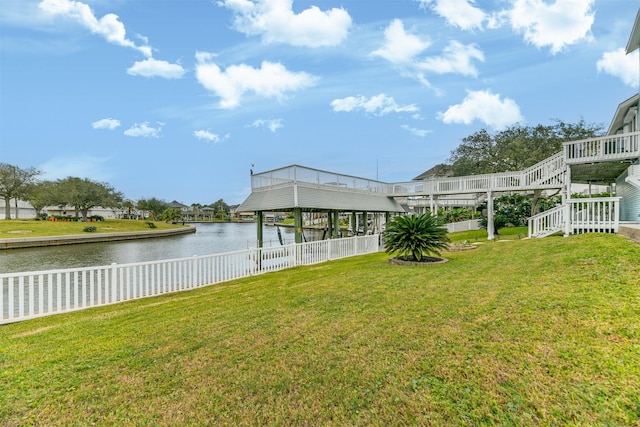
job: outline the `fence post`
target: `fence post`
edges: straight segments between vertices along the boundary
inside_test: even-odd
[[[192,274],[191,287],[193,288],[197,287],[198,283],[197,276],[198,276],[197,259],[197,255],[193,255],[192,260]]]
[[[5,279],[3,278],[1,279],[0,280],[0,321],[1,323],[3,319],[4,321],[4,297],[5,299],[4,292],[4,287]],[[8,282],[9,278],[7,278]]]
[[[113,303],[117,302],[118,298],[117,291],[117,262],[116,264],[115,262],[111,264],[110,276],[111,275],[110,279],[111,283],[110,282],[111,288],[111,302]]]

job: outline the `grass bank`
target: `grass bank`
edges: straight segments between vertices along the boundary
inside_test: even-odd
[[[0,425],[265,425],[639,425],[640,415],[640,246],[618,235],[591,235],[483,243],[475,250],[447,253],[448,263],[426,267],[389,265],[387,254],[380,253],[268,274],[192,291],[13,324],[0,327]]]
[[[100,222],[92,222],[38,221],[31,219],[17,219],[12,220],[0,220],[0,238],[21,238],[59,236],[63,236],[81,234],[86,235],[91,233],[84,232],[83,229],[88,226],[96,226],[96,231],[92,233],[138,232],[143,231],[164,230],[174,228],[180,228],[185,226],[160,222],[154,222],[156,228],[151,229],[146,221],[138,220],[110,219]]]

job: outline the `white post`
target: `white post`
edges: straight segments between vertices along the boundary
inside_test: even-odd
[[[18,282],[18,303],[19,305],[18,310],[18,314],[19,318],[25,317],[24,316],[24,307],[25,299],[24,301],[25,291],[24,276],[20,276]]]
[[[4,297],[5,299],[4,292],[4,283],[5,283],[4,279],[0,279],[0,322],[5,319],[4,318]],[[7,282],[11,279],[7,278]],[[40,296],[39,300],[41,301],[42,299]],[[39,288],[42,288],[41,284]],[[39,311],[42,312],[42,310]]]
[[[571,215],[572,211],[571,206],[571,193],[570,195],[571,187],[571,172],[570,167],[568,164],[567,167],[565,181],[565,188],[562,195],[562,202],[565,206],[565,216],[564,233],[564,237],[568,237],[571,233],[571,226],[572,222]]]
[[[16,278],[11,277],[7,279],[8,293],[8,319],[11,319],[15,317],[14,314],[14,301],[15,303],[14,297],[15,299],[14,292],[14,279]]]
[[[111,266],[110,276],[111,282],[111,302],[113,303],[117,302],[117,263],[112,263]]]
[[[487,226],[488,240],[495,240],[494,215],[493,198],[492,191],[487,191]]]
[[[197,276],[198,275],[197,256],[193,255],[192,261],[193,265],[192,274],[193,276],[191,282],[192,282],[192,286],[190,287],[194,288],[197,287],[198,283]]]

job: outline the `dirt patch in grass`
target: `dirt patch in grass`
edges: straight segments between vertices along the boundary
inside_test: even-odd
[[[476,245],[467,245],[455,244],[451,244],[448,249],[447,252],[454,252],[470,250],[476,249],[479,247]]]
[[[431,265],[442,264],[448,262],[449,260],[445,258],[433,257],[425,257],[420,261],[413,261],[405,260],[398,258],[389,258],[389,263],[396,265]]]
[[[40,333],[54,328],[55,326],[51,325],[53,326],[48,326],[28,331],[13,335],[12,338],[20,338],[35,335]]]

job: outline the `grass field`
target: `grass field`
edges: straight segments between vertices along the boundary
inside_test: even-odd
[[[618,235],[591,234],[577,236],[481,243],[477,249],[444,254],[451,262],[429,266],[390,266],[387,254],[380,253],[267,274],[192,291],[0,326],[0,425],[429,425],[574,425],[630,426],[640,425],[640,246]]]
[[[82,230],[88,226],[96,226],[96,233],[132,232],[160,230],[183,227],[182,225],[174,225],[159,221],[154,223],[157,228],[151,229],[143,220],[128,220],[110,219],[100,222],[90,222],[36,221],[32,219],[16,220],[4,220],[0,221],[0,238],[21,238],[70,235],[79,234],[89,234]]]

